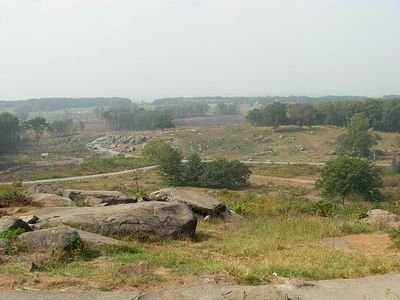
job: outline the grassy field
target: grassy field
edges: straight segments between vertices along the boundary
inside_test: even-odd
[[[252,126],[225,126],[209,128],[188,129],[165,132],[159,135],[173,145],[183,149],[185,156],[195,152],[200,153],[203,158],[208,159],[223,158],[246,160],[263,161],[267,160],[278,161],[315,162],[323,162],[333,157],[332,154],[336,147],[336,140],[337,136],[343,133],[344,129],[335,127],[319,126],[300,128],[293,126],[285,126],[280,128],[278,132],[274,132],[271,127],[253,127]],[[381,159],[386,160],[391,160],[391,151],[398,151],[398,134],[394,133],[378,133],[382,138],[375,147],[382,155]]]

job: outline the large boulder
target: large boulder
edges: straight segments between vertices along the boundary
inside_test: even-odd
[[[212,197],[207,194],[203,192],[199,192],[182,189],[172,188],[167,188],[154,192],[150,194],[150,200],[155,201],[180,202],[186,204],[194,212],[201,215],[206,216],[206,215],[217,216],[226,210],[226,206]]]
[[[21,219],[9,216],[5,216],[1,218],[0,219],[0,234],[1,234],[9,230],[14,230],[21,229],[25,231],[30,231],[32,230],[30,226],[25,222],[22,220]]]
[[[375,209],[368,211],[366,217],[362,220],[367,224],[384,228],[399,229],[400,229],[400,216],[397,215],[388,211],[380,209]]]
[[[37,183],[39,184],[34,184],[28,189],[28,193],[29,195],[40,194],[54,194],[60,196],[62,196],[64,191],[60,186],[53,184],[49,184]]]
[[[65,226],[58,227],[40,230],[22,233],[18,238],[23,245],[29,249],[51,249],[70,250],[74,250],[78,248],[82,245],[82,241],[77,231]]]
[[[84,190],[80,190],[66,189],[64,192],[64,197],[68,198],[74,201],[84,202],[91,206],[96,206],[102,204],[112,205],[119,204],[132,203],[137,202],[135,198],[118,191],[100,191]]]
[[[49,207],[60,207],[71,206],[75,206],[75,202],[73,201],[68,198],[53,194],[42,193],[38,193],[36,194],[32,194],[32,203],[38,205],[38,206]]]
[[[140,202],[142,203],[124,204],[102,207],[53,208],[42,209],[34,212],[40,219],[39,225],[49,223],[54,225],[61,224],[69,225],[82,230],[107,236],[136,235],[134,236],[161,239],[176,239],[191,236],[195,233],[197,222],[196,216],[193,213],[186,205],[179,203],[151,202]]]

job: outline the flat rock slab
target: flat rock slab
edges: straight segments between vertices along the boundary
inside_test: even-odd
[[[116,239],[93,233],[77,229],[76,231],[77,231],[82,240],[86,243],[94,245],[116,245],[121,243],[121,241]]]
[[[74,202],[68,198],[53,194],[43,193],[36,193],[31,196],[32,198],[32,202],[38,205],[45,207],[60,207],[71,206],[75,206]]]
[[[65,226],[58,227],[28,232],[21,234],[18,238],[19,241],[29,249],[50,249],[73,250],[78,248],[82,245],[82,241],[77,231]]]
[[[128,203],[132,203],[137,202],[135,198],[118,191],[107,191],[85,190],[81,190],[66,189],[64,192],[64,197],[68,198],[75,201],[85,201],[89,199],[92,199],[88,204],[93,201],[93,199],[98,199],[94,206],[104,203],[108,205],[123,204]]]
[[[113,236],[134,235],[132,236],[161,239],[175,239],[193,236],[197,225],[197,218],[193,213],[186,205],[179,203],[151,202],[143,202],[139,203],[125,204],[102,207],[51,208],[46,208],[35,211],[34,214],[40,218],[39,225],[49,223],[53,225],[65,224],[81,230],[112,237]]]
[[[156,201],[179,202],[183,203],[189,206],[195,213],[200,214],[204,216],[206,215],[217,216],[222,212],[226,211],[226,205],[218,201],[214,198],[203,192],[200,192],[183,189],[171,188],[166,188],[161,190],[151,193],[150,200]]]

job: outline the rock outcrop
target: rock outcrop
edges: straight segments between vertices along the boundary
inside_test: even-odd
[[[0,219],[0,234],[5,232],[9,230],[14,230],[21,229],[25,231],[30,231],[32,230],[30,226],[25,222],[22,220],[21,219],[9,216],[5,216],[1,218]]]
[[[166,188],[161,190],[154,192],[150,194],[150,200],[155,201],[178,202],[186,204],[192,211],[196,213],[204,216],[209,215],[213,216],[217,216],[226,210],[226,206],[212,197],[207,194],[203,192],[189,191],[189,190],[173,188]]]
[[[398,229],[400,229],[400,216],[397,215],[388,211],[380,209],[374,209],[367,212],[367,216],[363,219],[363,222],[367,224],[383,228]]]
[[[21,243],[29,249],[51,249],[70,250],[74,250],[78,248],[82,245],[82,241],[77,231],[65,226],[58,227],[22,233],[18,238]]]
[[[32,202],[37,205],[39,206],[48,207],[60,207],[71,206],[75,206],[75,202],[73,201],[68,198],[60,196],[55,194],[42,193],[38,193],[36,194],[32,194]]]
[[[64,197],[68,198],[74,201],[80,201],[90,206],[97,206],[102,204],[111,205],[119,204],[132,203],[136,202],[135,198],[118,191],[104,191],[82,190],[66,189],[64,192]]]
[[[60,196],[62,196],[64,191],[62,188],[57,185],[53,184],[44,184],[40,183],[38,184],[34,184],[28,189],[28,193],[29,195],[40,194],[52,194]]]
[[[42,209],[34,212],[40,219],[38,226],[42,223],[49,223],[54,225],[63,224],[69,225],[82,230],[106,236],[112,236],[131,235],[153,239],[177,239],[192,236],[194,235],[197,223],[197,218],[189,208],[185,205],[180,203],[150,202],[140,202],[142,203],[125,204],[103,207],[52,208]]]

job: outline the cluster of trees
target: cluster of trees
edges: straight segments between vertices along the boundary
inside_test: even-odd
[[[15,152],[20,139],[20,134],[21,130],[18,118],[10,113],[4,112],[0,114],[0,153]]]
[[[65,119],[63,120],[56,120],[50,123],[48,127],[49,132],[59,136],[71,135],[74,134],[79,131],[83,130],[85,125],[83,121],[79,120],[77,122],[73,122],[75,121],[71,119]]]
[[[128,107],[122,107],[110,108],[102,112],[102,116],[106,121],[108,126],[113,129],[118,130],[145,130],[158,129],[173,128],[174,126],[171,115],[165,112],[159,111],[147,111],[143,108],[139,108],[135,106]]]
[[[337,141],[339,158],[328,161],[321,171],[321,177],[316,183],[316,187],[322,190],[322,194],[325,198],[330,199],[338,198],[344,203],[346,197],[353,194],[361,195],[365,199],[371,201],[377,201],[382,197],[379,190],[382,186],[382,181],[379,169],[378,169],[371,159],[371,147],[376,143],[377,137],[370,128],[368,119],[364,117],[362,113],[357,113],[349,121],[346,133],[339,136]],[[397,160],[393,163],[397,166]]]
[[[318,102],[314,104],[296,103],[298,104],[287,104],[279,102],[275,102],[267,105],[260,109],[255,109],[248,112],[247,119],[253,126],[273,126],[276,130],[281,125],[331,125],[344,127],[355,114],[362,113],[368,120],[369,126],[381,131],[395,132],[400,130],[400,97],[393,99],[370,99],[362,101],[330,102]]]
[[[217,160],[210,162],[203,162],[198,154],[194,154],[189,157],[186,163],[182,163],[183,157],[181,151],[175,149],[160,139],[153,139],[144,145],[143,154],[145,158],[159,165],[159,171],[163,178],[166,184],[170,185],[179,186],[185,185],[189,186],[212,187],[226,188],[239,186],[245,184],[251,173],[250,169],[242,163],[236,160],[231,161],[223,159]]]
[[[112,98],[49,98],[33,99],[14,101],[0,101],[0,111],[3,110],[12,111],[20,113],[52,111],[63,110],[71,108],[76,108],[100,106],[127,106],[132,104],[132,100],[125,98],[117,98]]]
[[[207,113],[209,109],[209,105],[206,103],[195,102],[191,103],[185,103],[173,105],[165,106],[157,106],[155,110],[169,114],[173,119],[187,118],[203,116]]]
[[[233,115],[238,113],[237,105],[234,104],[218,103],[216,107],[216,114],[219,115]]]

